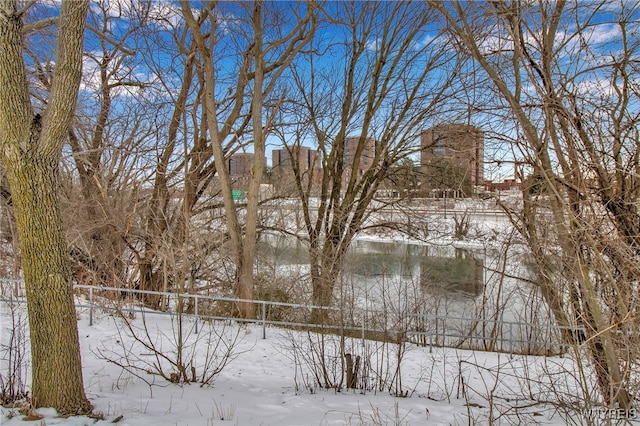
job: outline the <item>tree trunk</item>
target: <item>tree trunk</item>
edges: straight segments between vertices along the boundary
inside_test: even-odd
[[[86,248],[77,247],[85,252],[88,259],[75,265],[80,271],[89,272],[92,279],[88,282],[82,282],[82,284],[88,284],[110,286],[123,286],[126,281],[126,265],[121,257],[127,246],[116,228],[112,225],[111,208],[98,183],[100,176],[97,171],[100,166],[100,153],[95,154],[100,148],[100,144],[96,143],[88,149],[92,150],[87,165],[77,158],[83,150],[74,132],[70,132],[70,144],[76,157],[76,167],[79,177],[87,224],[87,230],[84,234]]]
[[[311,315],[311,323],[316,324],[326,324],[330,322],[329,314],[330,310],[325,308],[331,307],[333,303],[333,293],[342,268],[342,261],[337,265],[333,262],[328,260],[329,256],[326,255],[326,250],[322,252],[310,252],[312,266],[311,270],[312,290],[312,305],[315,306],[312,310]],[[317,259],[318,255],[322,256],[322,259]],[[335,258],[334,254],[331,258]]]
[[[23,14],[18,12],[16,1],[2,0],[0,6],[0,78],[0,157],[6,168],[10,186],[20,245],[27,298],[32,360],[32,401],[35,407],[51,406],[63,414],[90,413],[91,406],[84,393],[72,282],[68,264],[69,256],[62,225],[57,195],[58,186],[58,164],[75,109],[81,75],[84,27],[89,1],[63,2],[59,14],[55,69],[46,109],[42,114],[35,114],[31,103],[23,56]]]
[[[37,407],[55,407],[60,413],[87,413],[91,411],[91,405],[84,394],[78,335],[71,277],[67,262],[67,246],[62,228],[57,196],[57,160],[48,161],[36,156],[29,158],[24,158],[22,164],[8,163],[7,168],[13,196],[14,210],[20,242],[29,316],[32,363],[32,402]]]

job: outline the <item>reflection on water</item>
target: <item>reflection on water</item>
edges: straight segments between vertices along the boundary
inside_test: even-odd
[[[422,289],[433,294],[449,294],[453,293],[474,297],[482,294],[484,286],[484,260],[482,256],[470,251],[446,246],[428,246],[395,242],[379,242],[358,240],[353,243],[345,262],[345,273],[353,275],[355,280],[359,275],[364,281],[374,278],[392,280],[402,279],[419,282]],[[309,263],[308,247],[299,240],[269,235],[259,243],[259,252],[276,266],[289,265],[305,265]]]
[[[548,323],[549,313],[542,300],[537,289],[529,284],[531,276],[523,264],[517,246],[514,252],[492,248],[482,251],[458,249],[451,246],[409,244],[400,242],[382,242],[359,240],[353,243],[344,262],[344,269],[334,292],[336,305],[372,310],[386,313],[421,314],[433,317],[448,317],[447,329],[457,334],[470,332],[465,324],[473,324],[473,333],[492,331],[494,327],[504,327],[490,321],[512,321],[543,326]],[[260,258],[258,267],[271,274],[274,280],[292,281],[295,288],[310,292],[309,263],[308,247],[302,241],[273,235],[264,235],[259,247]],[[457,322],[452,319],[461,317],[480,320],[488,322]],[[432,326],[440,324],[436,321],[428,323]],[[522,334],[523,340],[531,336]],[[528,333],[524,328],[520,333]]]
[[[276,266],[287,265],[306,265],[310,263],[309,256],[308,246],[300,240],[294,238],[279,236],[275,236],[268,234],[263,234],[258,242],[258,253]]]
[[[464,293],[469,295],[478,296],[482,293],[484,286],[483,276],[484,264],[483,259],[477,258],[471,252],[461,249],[456,248],[454,257],[428,256],[423,257],[421,261],[421,274],[420,279],[421,285],[436,291]]]

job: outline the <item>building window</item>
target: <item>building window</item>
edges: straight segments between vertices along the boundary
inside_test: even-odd
[[[446,153],[446,150],[444,146],[437,146],[433,148],[433,154],[438,157],[444,158]]]

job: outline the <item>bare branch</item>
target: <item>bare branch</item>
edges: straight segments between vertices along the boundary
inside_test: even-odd
[[[117,49],[124,53],[124,54],[132,56],[135,55],[135,51],[128,48],[124,45],[124,40],[119,42],[114,40],[108,36],[102,31],[90,25],[87,25],[87,29],[89,30],[100,38],[107,42],[111,44]]]
[[[25,14],[32,6],[36,4],[38,0],[29,0],[17,13],[18,16],[21,16]]]
[[[57,16],[48,18],[26,24],[24,26],[22,30],[22,35],[26,35],[33,32],[38,31],[51,26],[58,24],[59,19]]]

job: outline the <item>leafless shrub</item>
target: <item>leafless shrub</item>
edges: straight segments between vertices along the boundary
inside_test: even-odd
[[[139,315],[141,324],[130,320],[121,313],[114,319],[118,335],[116,349],[104,346],[97,350],[99,356],[107,361],[117,365],[147,383],[150,387],[156,383],[153,377],[158,376],[171,383],[188,383],[197,382],[202,386],[211,385],[223,369],[239,355],[237,348],[242,333],[241,329],[223,321],[200,321],[200,330],[196,330],[196,322],[188,321],[184,315],[171,315],[171,334],[167,334],[158,324],[154,330],[147,320],[149,314],[141,310]]]
[[[368,311],[356,308],[356,300],[365,299],[365,304],[369,304],[368,295],[362,296],[352,280],[342,278],[340,289],[340,309],[328,311],[326,316],[327,324],[320,329],[301,334],[290,332],[288,336],[289,344],[283,350],[295,364],[295,375],[296,389],[300,389],[301,385],[306,389],[314,393],[318,388],[339,390],[352,389],[361,393],[372,392],[385,392],[400,397],[407,397],[412,391],[405,388],[402,381],[402,362],[409,346],[406,342],[407,332],[413,325],[414,320],[410,314],[422,301],[420,292],[405,286],[401,289],[382,285],[382,294],[371,295],[381,304],[377,309]]]
[[[357,415],[358,425],[371,425],[375,426],[392,425],[396,426],[409,425],[409,423],[406,419],[409,413],[408,413],[403,416],[400,412],[398,403],[396,402],[393,407],[393,413],[385,413],[380,411],[379,407],[375,407],[371,404],[371,412],[367,414],[363,413],[361,409]],[[347,424],[352,425],[351,420]]]
[[[454,237],[456,240],[460,240],[464,239],[467,235],[469,231],[470,225],[470,216],[466,210],[459,217],[457,213],[454,213],[453,217],[454,223]]]
[[[10,318],[10,324],[6,324],[6,330],[3,334],[3,339],[0,349],[2,356],[0,360],[2,368],[0,370],[0,404],[5,405],[26,399],[28,395],[26,388],[26,383],[27,373],[29,366],[28,349],[28,322],[24,306],[14,302],[4,304],[8,307]]]
[[[233,420],[235,416],[236,408],[235,404],[231,403],[228,407],[223,406],[223,404],[219,403],[214,400],[215,417],[221,421],[229,421]]]
[[[476,65],[461,81],[478,90],[477,79],[485,79],[484,127],[504,137],[512,146],[515,173],[522,183],[520,206],[508,206],[498,201],[525,242],[536,267],[534,281],[553,316],[553,322],[565,327],[564,344],[577,343],[572,329],[579,328],[585,343],[579,362],[593,370],[598,392],[581,394],[581,398],[604,404],[613,410],[629,410],[636,405],[632,370],[637,369],[637,344],[630,337],[637,334],[638,304],[637,285],[640,267],[638,228],[640,221],[638,198],[640,183],[637,171],[640,164],[635,60],[639,45],[629,35],[629,18],[636,10],[622,3],[604,24],[603,17],[610,11],[598,10],[585,15],[586,5],[580,2],[556,2],[550,9],[535,3],[514,3],[499,1],[489,3],[459,2],[450,8],[442,2],[430,1],[446,21],[452,45]],[[606,26],[616,29],[611,41],[620,46],[618,55],[603,55],[603,45],[596,43],[570,43]],[[486,49],[498,32],[510,48]],[[587,91],[576,80],[601,82]],[[602,58],[594,68],[591,58]]]

